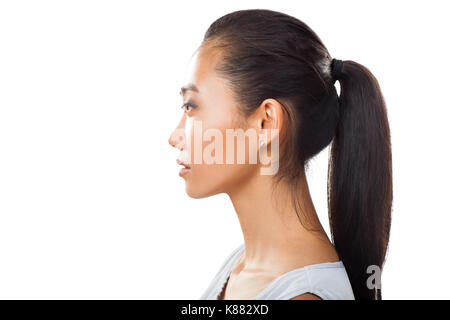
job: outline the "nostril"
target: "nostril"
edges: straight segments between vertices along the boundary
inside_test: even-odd
[[[168,140],[168,142],[172,147],[179,148],[180,142],[173,138],[173,136],[170,136]]]

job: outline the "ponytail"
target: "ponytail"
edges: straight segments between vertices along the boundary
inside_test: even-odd
[[[384,100],[376,79],[365,67],[352,61],[338,61],[331,78],[328,71],[331,55],[315,32],[303,22],[289,15],[265,9],[248,9],[229,13],[214,21],[205,33],[202,45],[210,45],[221,52],[221,57],[214,70],[229,83],[240,112],[247,117],[253,114],[265,99],[272,98],[280,101],[286,114],[286,125],[280,145],[280,159],[275,181],[285,181],[291,186],[292,198],[300,203],[298,182],[304,178],[304,172],[307,162],[332,142],[329,167],[328,194],[331,235],[340,258],[344,262],[356,299],[370,299],[381,298],[381,291],[368,288],[368,267],[378,266],[380,271],[386,255],[390,229],[392,194],[392,182],[390,136]],[[331,79],[340,81],[341,93],[339,98]],[[294,206],[300,221],[301,208]]]
[[[390,139],[390,132],[384,99],[377,80],[367,68],[354,61],[340,61],[340,71],[335,78],[340,82],[339,117],[336,134],[332,143],[329,164],[328,189],[329,215],[331,234],[336,249],[346,268],[353,290],[355,299],[381,299],[381,288],[371,288],[367,283],[369,266],[377,266],[381,272],[386,253],[389,239],[391,220],[391,210],[393,194],[392,187],[392,161]]]

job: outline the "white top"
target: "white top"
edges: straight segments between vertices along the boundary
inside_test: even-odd
[[[308,293],[314,294],[325,300],[354,300],[353,292],[346,270],[342,261],[336,262],[329,262],[310,265],[292,270],[279,276],[257,295],[251,299],[256,300],[287,300],[295,297],[301,294]],[[245,248],[245,244],[242,244],[231,253],[222,265],[214,278],[206,290],[200,298],[202,300],[216,300],[221,292],[237,260],[241,255]]]

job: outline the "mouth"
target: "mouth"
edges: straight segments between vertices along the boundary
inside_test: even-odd
[[[179,176],[182,177],[191,171],[191,167],[187,164],[178,159],[176,159],[177,164],[181,165],[184,167],[180,169]]]

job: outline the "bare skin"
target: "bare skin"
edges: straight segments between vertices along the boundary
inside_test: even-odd
[[[304,177],[301,192],[306,195],[302,197],[304,206],[308,215],[315,216],[314,229],[320,229],[320,231],[308,231],[300,224],[293,207],[289,205],[287,197],[288,192],[281,189],[275,194],[274,199],[267,196],[270,192],[270,184],[264,181],[268,176],[256,175],[253,180],[247,186],[243,185],[235,189],[229,194],[239,218],[245,241],[245,251],[235,265],[230,276],[225,292],[224,299],[249,299],[255,296],[279,276],[291,270],[313,264],[340,261],[333,246],[318,220],[307,186],[306,180]],[[286,203],[285,207],[280,209],[280,203]]]
[[[192,150],[193,133],[190,124],[194,120],[201,120],[204,128],[216,128],[225,134],[225,129],[242,127],[258,130],[272,128],[282,129],[283,118],[282,105],[275,99],[266,98],[251,116],[244,118],[239,115],[238,106],[226,81],[214,71],[214,66],[221,59],[217,51],[206,46],[198,50],[194,57],[192,66],[187,83],[195,84],[199,92],[188,90],[183,95],[183,102],[192,101],[198,106],[185,112],[176,129],[184,131],[185,138],[181,139],[173,132],[168,141],[171,145],[180,149],[180,158],[191,166],[189,172],[183,176],[185,181],[187,194],[194,198],[201,198],[224,192],[229,196],[238,217],[245,243],[245,250],[234,266],[224,292],[224,299],[250,299],[256,296],[274,280],[283,274],[294,269],[313,264],[340,261],[336,251],[319,221],[309,191],[305,174],[301,177],[298,192],[302,205],[302,216],[308,217],[307,229],[301,224],[289,198],[289,187],[281,182],[272,197],[272,175],[260,175],[260,164],[196,164],[186,159],[186,150]],[[292,298],[296,300],[321,298],[309,293]]]

